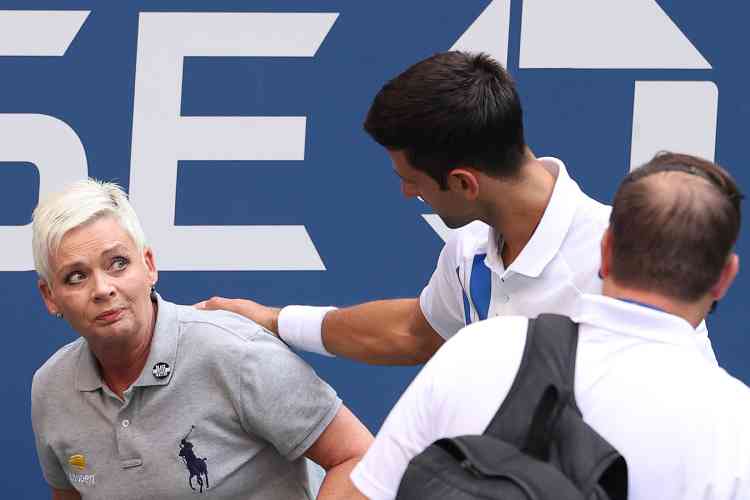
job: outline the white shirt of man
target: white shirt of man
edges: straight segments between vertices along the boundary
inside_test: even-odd
[[[585,421],[620,451],[628,463],[630,500],[750,499],[750,389],[704,356],[700,335],[682,318],[642,306],[597,295],[583,295],[575,320],[580,323],[575,378],[575,397]],[[351,475],[356,487],[371,499],[393,499],[409,460],[439,438],[483,433],[509,391],[521,362],[529,320],[521,317],[499,317],[467,327],[443,346],[421,371],[388,416],[372,447]]]
[[[552,195],[541,219],[531,238],[511,265],[506,268],[501,258],[502,238],[492,227],[478,221],[453,231],[441,252],[435,271],[420,296],[420,307],[427,321],[437,333],[447,340],[467,324],[497,316],[516,315],[533,318],[544,312],[572,316],[583,293],[601,294],[601,280],[598,275],[600,264],[600,244],[603,233],[608,226],[611,208],[588,197],[568,174],[563,163],[556,158],[547,157],[538,159],[556,179]],[[717,363],[704,322],[696,331],[706,358]]]

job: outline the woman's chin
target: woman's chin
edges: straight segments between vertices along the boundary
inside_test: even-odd
[[[99,322],[95,322],[87,337],[90,341],[101,342],[115,341],[120,342],[124,340],[135,337],[137,333],[132,323],[125,318],[120,318],[114,321],[110,321],[103,324]]]

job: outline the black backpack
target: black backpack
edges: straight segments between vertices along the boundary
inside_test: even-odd
[[[438,440],[411,460],[401,481],[396,500],[534,499],[539,500],[625,500],[627,496],[627,466],[623,456],[583,421],[573,393],[578,326],[567,317],[556,315],[541,315],[535,320],[529,320],[528,334],[521,365],[508,395],[482,435],[469,435]]]

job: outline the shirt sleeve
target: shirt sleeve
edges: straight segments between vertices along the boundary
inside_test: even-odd
[[[47,409],[45,402],[52,400],[44,394],[44,384],[41,380],[38,372],[34,377],[32,383],[31,410],[33,433],[34,431],[36,449],[43,475],[48,484],[53,488],[60,489],[73,489],[73,488],[57,456],[47,441],[45,433]]]
[[[438,334],[445,339],[452,337],[458,330],[465,326],[465,320],[462,290],[457,271],[459,259],[458,252],[460,233],[451,235],[440,254],[436,268],[433,273],[429,282],[420,295],[420,307],[427,321]]]
[[[312,368],[272,334],[262,334],[253,339],[242,358],[240,380],[240,400],[243,423],[249,431],[269,441],[287,460],[295,460],[304,454],[317,440],[333,419],[342,403],[332,388],[317,376]]]

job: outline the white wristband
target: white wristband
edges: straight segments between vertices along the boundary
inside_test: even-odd
[[[322,323],[325,315],[336,307],[323,307],[291,305],[281,309],[278,318],[278,327],[279,335],[284,342],[296,348],[332,357],[335,356],[325,349],[322,339]]]

